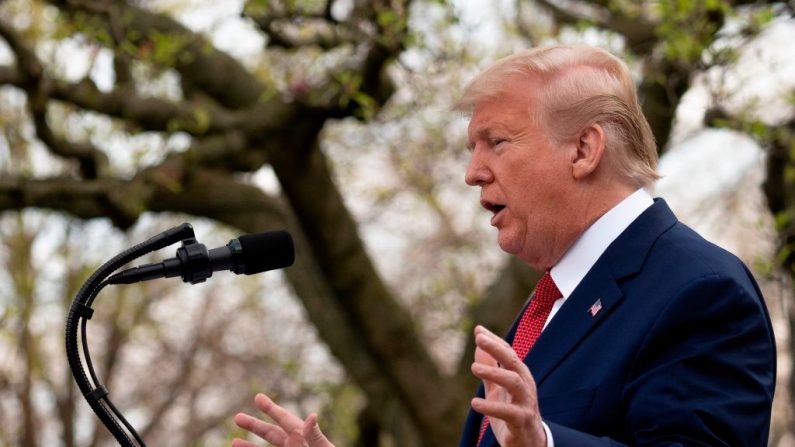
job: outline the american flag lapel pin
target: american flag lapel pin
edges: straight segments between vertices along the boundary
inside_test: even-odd
[[[596,299],[598,300],[594,303],[592,305],[588,310],[588,313],[592,316],[590,317],[594,317],[601,311],[602,307],[601,299]]]

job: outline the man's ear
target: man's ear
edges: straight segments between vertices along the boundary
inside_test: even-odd
[[[583,129],[576,141],[576,151],[572,161],[572,174],[575,179],[582,179],[588,176],[594,172],[602,161],[604,154],[606,142],[606,135],[604,129],[599,124],[595,123]]]

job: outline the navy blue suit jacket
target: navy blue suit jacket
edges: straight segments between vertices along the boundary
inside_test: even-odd
[[[611,244],[566,301],[524,360],[536,380],[541,416],[551,429],[556,447],[617,446],[767,446],[776,364],[774,337],[763,298],[750,272],[735,256],[710,243],[678,221],[663,200],[658,199]],[[470,411],[459,447],[471,447],[476,445],[482,415]],[[480,446],[493,447],[498,444],[489,428]],[[593,316],[589,310],[600,299],[603,308]],[[505,339],[512,341],[516,323]]]

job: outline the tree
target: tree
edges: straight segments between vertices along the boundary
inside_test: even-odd
[[[445,165],[459,156],[450,146],[463,146],[460,135],[449,137],[443,120],[416,112],[423,97],[400,98],[398,81],[442,95],[462,82],[428,75],[435,69],[447,72],[471,70],[463,44],[450,44],[442,32],[432,38],[418,32],[417,17],[428,11],[442,17],[440,27],[455,26],[457,12],[451,6],[430,0],[326,1],[248,1],[241,15],[265,37],[266,45],[255,60],[240,60],[219,49],[205,33],[186,27],[168,7],[140,2],[16,0],[1,5],[0,34],[12,51],[15,63],[0,67],[0,84],[22,93],[27,116],[6,116],[5,137],[11,156],[0,182],[0,210],[51,209],[81,220],[107,218],[119,229],[128,230],[151,214],[182,213],[207,219],[247,232],[288,227],[296,241],[297,262],[283,273],[321,339],[366,398],[357,419],[358,445],[373,445],[386,434],[397,446],[454,444],[475,383],[468,370],[474,344],[470,330],[475,321],[500,331],[506,330],[538,276],[515,260],[506,260],[500,272],[477,276],[469,260],[466,268],[439,252],[462,253],[472,260],[482,249],[477,230],[457,223],[454,208],[445,203]],[[678,100],[705,64],[723,63],[726,55],[711,46],[718,32],[740,2],[633,2],[573,1],[564,8],[540,1],[517,1],[517,29],[533,41],[539,40],[539,24],[520,19],[531,4],[550,12],[554,31],[580,26],[603,28],[624,36],[626,50],[642,62],[644,107],[662,149],[666,146]],[[369,150],[386,155],[395,184],[373,193],[371,204],[389,201],[407,192],[420,201],[434,225],[432,243],[412,252],[419,266],[410,276],[415,287],[398,287],[401,281],[383,276],[379,258],[365,242],[363,218],[355,218],[345,194],[344,159],[363,155],[332,134],[347,126],[380,131]],[[113,82],[102,84],[88,71],[78,81],[61,74],[47,53],[48,44],[73,41],[90,50],[95,65],[107,54],[112,63]],[[429,329],[428,297],[463,297],[444,311],[456,315],[455,328]],[[159,135],[160,150],[144,150],[139,160],[118,161],[137,136]],[[37,140],[57,166],[47,172],[33,163],[26,168],[17,160],[36,157]],[[451,351],[460,360],[441,362],[435,348],[463,338],[462,347]],[[179,80],[163,94],[151,94],[151,80]],[[279,186],[265,189],[252,177],[273,171]],[[445,259],[445,274],[433,275],[423,270],[436,259]],[[166,410],[154,404],[147,412],[148,427]],[[245,362],[245,356],[220,357],[217,364]],[[101,138],[119,134],[126,136],[122,146]],[[110,117],[98,125],[91,135],[91,116]],[[25,439],[33,439],[32,423],[25,426]],[[188,348],[181,357],[187,364],[193,352]],[[192,350],[210,340],[195,338]],[[787,15],[781,4],[770,14]],[[27,118],[35,138],[25,135]]]

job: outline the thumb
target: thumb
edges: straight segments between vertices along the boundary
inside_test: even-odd
[[[317,422],[317,413],[311,413],[304,422],[303,433],[304,438],[308,443],[310,447],[334,447],[321,431]]]

